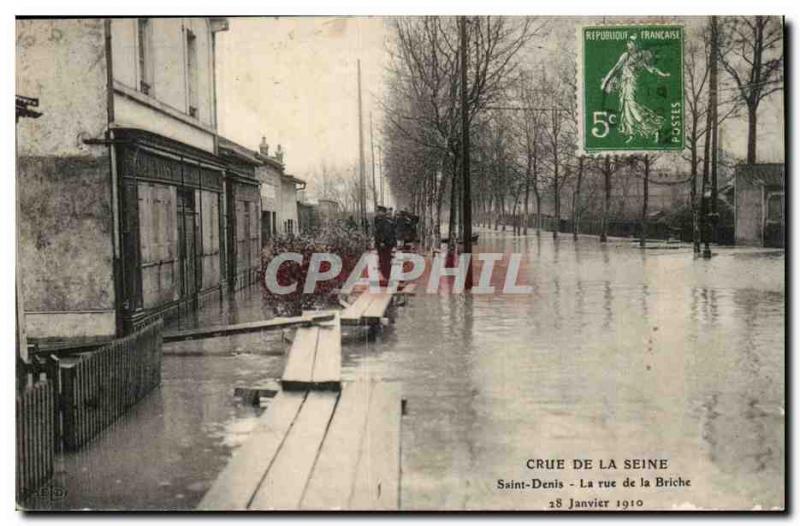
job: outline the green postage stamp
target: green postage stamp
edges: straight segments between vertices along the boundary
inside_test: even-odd
[[[675,25],[623,25],[619,26],[593,26],[580,28],[582,60],[579,66],[581,93],[581,123],[582,146],[586,153],[665,151],[681,150],[684,146],[683,40],[683,27]]]

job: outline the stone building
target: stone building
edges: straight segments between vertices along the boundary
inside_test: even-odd
[[[44,117],[21,121],[18,126],[19,252],[28,335],[31,339],[104,338],[129,332],[156,316],[180,312],[221,294],[228,279],[226,252],[227,213],[225,160],[218,155],[214,51],[217,32],[228,30],[225,18],[149,18],[17,20],[17,91],[39,99]]]

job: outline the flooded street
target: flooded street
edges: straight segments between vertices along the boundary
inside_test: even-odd
[[[533,296],[416,296],[410,308],[401,309],[392,335],[372,353],[351,352],[346,364],[351,372],[364,368],[402,380],[410,411],[403,424],[403,506],[414,509],[481,509],[544,508],[556,491],[497,490],[497,479],[560,479],[565,487],[557,496],[581,498],[608,495],[610,490],[588,491],[567,486],[581,475],[528,470],[524,465],[528,458],[665,458],[669,460],[668,475],[691,479],[691,489],[642,489],[627,493],[645,501],[645,507],[669,507],[676,501],[690,506],[728,508],[747,501],[766,508],[783,505],[784,429],[784,295],[782,254],[723,249],[710,261],[693,261],[690,249],[641,251],[628,241],[610,242],[607,247],[588,237],[575,242],[567,235],[554,242],[550,233],[522,238],[483,232],[480,251],[511,251],[528,253],[527,277],[534,290]],[[594,470],[587,478],[621,478]],[[626,498],[626,492],[613,489],[614,498]]]
[[[643,499],[645,508],[737,508],[746,502],[767,509],[784,504],[784,254],[780,251],[721,248],[711,261],[694,261],[689,247],[640,250],[629,241],[612,240],[604,247],[593,237],[552,239],[550,232],[518,238],[509,233],[481,231],[480,251],[527,253],[522,272],[534,291],[528,295],[435,295],[419,290],[376,342],[351,337],[344,345],[344,378],[371,376],[401,381],[408,408],[402,427],[402,509],[545,509],[552,497]],[[237,403],[232,396],[235,385],[256,385],[281,375],[285,345],[280,334],[268,333],[164,345],[163,386],[78,454],[67,455],[53,483],[66,489],[66,497],[45,507],[180,509],[193,507],[251,428],[261,410]],[[667,459],[669,468],[662,474],[647,470],[633,475],[679,477],[691,480],[690,488],[578,489],[579,479],[622,479],[629,471],[546,471],[526,469],[527,459]],[[266,314],[258,291],[238,295],[234,306],[209,305],[193,320],[182,320],[182,326],[263,319]],[[533,477],[564,484],[560,490],[498,490],[498,480],[527,480]]]

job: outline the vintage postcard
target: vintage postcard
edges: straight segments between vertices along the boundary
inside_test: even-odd
[[[158,17],[16,18],[16,503],[19,510],[302,511],[539,511],[552,512],[785,511],[787,506],[785,90],[784,23],[782,16],[662,16],[654,16]]]

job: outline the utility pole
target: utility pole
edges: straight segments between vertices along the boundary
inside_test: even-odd
[[[717,107],[718,41],[717,16],[711,16],[710,74],[709,79],[709,119],[711,123],[711,138],[710,152],[711,158],[710,162],[711,176],[710,207],[707,203],[706,231],[703,258],[711,258],[710,242],[712,235],[715,230],[718,216],[717,209],[717,167],[718,163],[717,154],[717,130],[718,124]]]
[[[370,136],[371,158],[372,185],[373,201],[373,210],[377,212],[378,200],[377,191],[376,187],[375,170],[375,149],[373,135],[373,129],[372,112],[370,112]]]
[[[382,149],[380,145],[378,145],[378,166],[380,170],[379,181],[380,179],[380,202],[382,206],[385,206],[384,193],[384,173],[382,161]]]
[[[359,154],[359,179],[360,183],[359,190],[359,195],[362,227],[366,236],[368,236],[368,226],[366,208],[365,164],[363,138],[362,98],[361,81],[361,69],[360,58],[357,62],[358,100]]]
[[[461,60],[461,99],[462,155],[461,164],[462,176],[463,210],[462,214],[464,253],[472,255],[472,225],[470,175],[469,117],[467,113],[467,46],[466,17],[462,16],[460,20]],[[466,290],[471,290],[473,285],[472,262],[470,258],[465,284]]]

